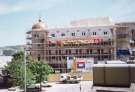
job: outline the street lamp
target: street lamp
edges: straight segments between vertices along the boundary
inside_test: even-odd
[[[26,78],[26,48],[24,48],[24,92],[26,92],[27,88],[26,89],[27,86],[26,81],[27,83]]]

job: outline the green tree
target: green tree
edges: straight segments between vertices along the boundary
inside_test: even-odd
[[[5,66],[5,72],[6,70],[10,78],[9,81],[12,85],[13,86],[19,86],[23,87],[24,83],[24,74],[23,76],[24,72],[23,69],[24,71],[23,60],[23,56],[24,56],[23,52],[20,52],[15,54],[14,53],[12,61],[7,64],[7,66]]]
[[[53,73],[53,69],[46,63],[43,61],[33,61],[35,62],[30,62],[29,66],[28,66],[31,70],[33,74],[35,77],[36,83],[40,83],[40,91],[41,89],[41,82],[45,80],[47,80],[48,75],[51,73]]]
[[[24,54],[25,53],[21,51],[21,52],[16,53],[13,55],[13,59],[11,60],[18,60],[23,61]]]
[[[40,85],[42,81],[47,80],[48,75],[53,72],[53,70],[48,64],[43,61],[32,60],[34,59],[30,58],[30,60],[28,56],[27,58],[27,67],[26,65],[27,69],[26,76],[27,80],[26,80],[28,85],[30,85],[34,83],[40,83]],[[19,86],[23,88],[24,86],[24,53],[22,52],[20,52],[15,54],[14,53],[12,61],[7,64],[7,66],[5,66],[5,71],[7,71],[7,72],[10,77],[9,82],[11,82],[13,86]]]

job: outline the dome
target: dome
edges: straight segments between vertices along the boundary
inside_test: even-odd
[[[37,23],[33,24],[32,29],[43,29],[47,28],[47,25],[39,19]]]

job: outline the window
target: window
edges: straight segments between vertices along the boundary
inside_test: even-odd
[[[98,54],[100,54],[100,49],[98,49]]]
[[[34,37],[38,38],[40,36],[38,34],[34,34]]]
[[[34,37],[36,37],[36,34],[34,34]]]
[[[65,56],[61,56],[63,57],[61,58],[65,60],[67,58]]]
[[[61,36],[65,36],[64,32],[63,34],[62,32]]]
[[[61,61],[61,56],[59,56],[59,60]]]
[[[49,56],[51,54],[51,50],[49,50]]]
[[[71,50],[69,50],[69,54],[71,54]]]
[[[59,50],[59,55],[61,55],[61,50]]]
[[[96,32],[93,32],[93,35],[96,35]]]
[[[87,49],[87,54],[89,54],[89,49]]]
[[[68,54],[68,50],[66,50],[66,54]]]
[[[132,37],[131,35],[132,40],[135,40],[134,34],[135,36],[135,30],[133,29],[132,28],[131,33]]]
[[[104,52],[103,48],[102,50],[101,48],[101,54],[105,53]]]
[[[40,47],[40,44],[37,44],[38,47]]]
[[[78,49],[76,49],[76,54],[78,54]]]
[[[55,37],[55,34],[51,34],[52,37]]]
[[[39,40],[41,41],[42,44],[44,41],[44,39]]]
[[[81,48],[79,51],[80,55],[82,52]]]
[[[104,35],[107,35],[107,32],[104,32]]]
[[[57,56],[58,52],[58,51],[56,50],[55,52]]]
[[[85,36],[85,32],[82,32],[82,36]]]
[[[40,58],[40,54],[38,54],[38,61],[40,61],[41,57]]]
[[[73,36],[75,36],[75,33],[70,34]]]
[[[131,30],[132,36],[134,33],[134,29]]]
[[[90,49],[90,54],[92,54],[92,49]]]
[[[52,59],[55,59],[55,56],[52,56]]]

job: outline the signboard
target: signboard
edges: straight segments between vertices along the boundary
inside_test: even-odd
[[[84,69],[85,67],[85,61],[78,61],[77,64],[77,69]]]
[[[94,58],[88,58],[86,61],[85,70],[87,71],[91,71],[94,63]]]
[[[94,58],[77,58],[76,62],[80,64],[81,67],[77,67],[77,71],[88,71],[92,70],[92,67],[94,63]]]
[[[76,58],[72,56],[68,56],[70,57],[67,57],[67,69],[71,69],[73,71],[91,71],[92,70],[92,66],[94,63],[94,58]]]
[[[67,57],[67,69],[72,69],[74,71],[91,71],[92,69],[92,67],[94,63],[94,58],[76,58],[72,56],[68,56],[70,57]]]
[[[67,59],[67,69],[71,69],[72,67],[74,57],[72,56],[68,56]]]
[[[129,52],[132,52],[127,49],[118,49],[117,52],[118,57],[119,56],[124,56],[132,54]]]

